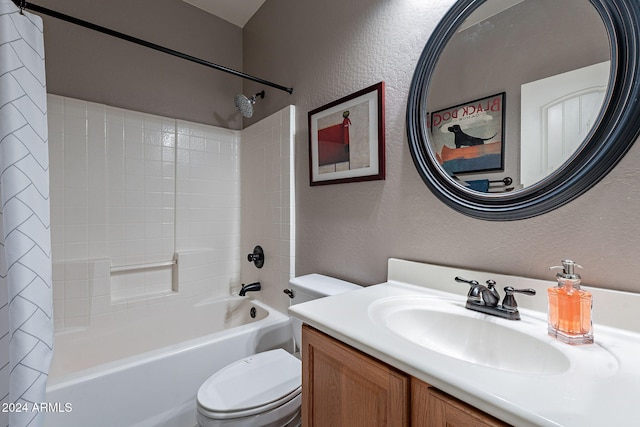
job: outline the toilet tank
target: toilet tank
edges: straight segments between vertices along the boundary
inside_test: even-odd
[[[305,302],[362,288],[362,287],[353,283],[330,277],[314,273],[308,275],[300,276],[290,280],[290,288],[293,293],[293,297],[290,302],[293,305]],[[293,317],[293,333],[298,347],[301,346],[302,321]]]
[[[292,305],[328,296],[334,295],[361,288],[361,286],[335,278],[318,274],[309,274],[291,279],[289,283],[290,288],[293,292],[293,297],[291,301]]]

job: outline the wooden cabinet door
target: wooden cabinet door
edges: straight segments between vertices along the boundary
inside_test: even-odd
[[[302,408],[303,426],[308,427],[397,427],[409,425],[409,376],[354,349],[306,325],[303,328],[302,343],[303,374],[302,383]]]
[[[412,427],[508,427],[509,425],[479,410],[440,391],[419,380],[412,378],[411,382],[412,404],[411,413]]]

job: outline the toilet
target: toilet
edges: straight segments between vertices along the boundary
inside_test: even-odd
[[[293,427],[301,425],[301,360],[282,349],[274,349],[249,356],[228,365],[215,373],[202,384],[197,394],[197,422],[200,427]],[[291,304],[296,304],[361,288],[357,285],[337,279],[317,274],[311,274],[292,279],[289,283],[292,294]],[[294,337],[298,346],[301,345],[302,322],[293,317]]]

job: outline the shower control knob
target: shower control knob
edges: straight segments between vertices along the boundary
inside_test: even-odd
[[[256,267],[258,268],[262,268],[264,264],[265,257],[264,256],[264,252],[261,246],[256,246],[253,251],[253,252],[247,255],[247,259],[249,262],[253,262]]]

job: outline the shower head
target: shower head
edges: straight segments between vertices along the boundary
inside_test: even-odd
[[[235,94],[235,105],[244,117],[250,118],[253,114],[253,103],[254,105],[258,96],[263,99],[265,94],[264,90],[249,98],[242,94]]]

